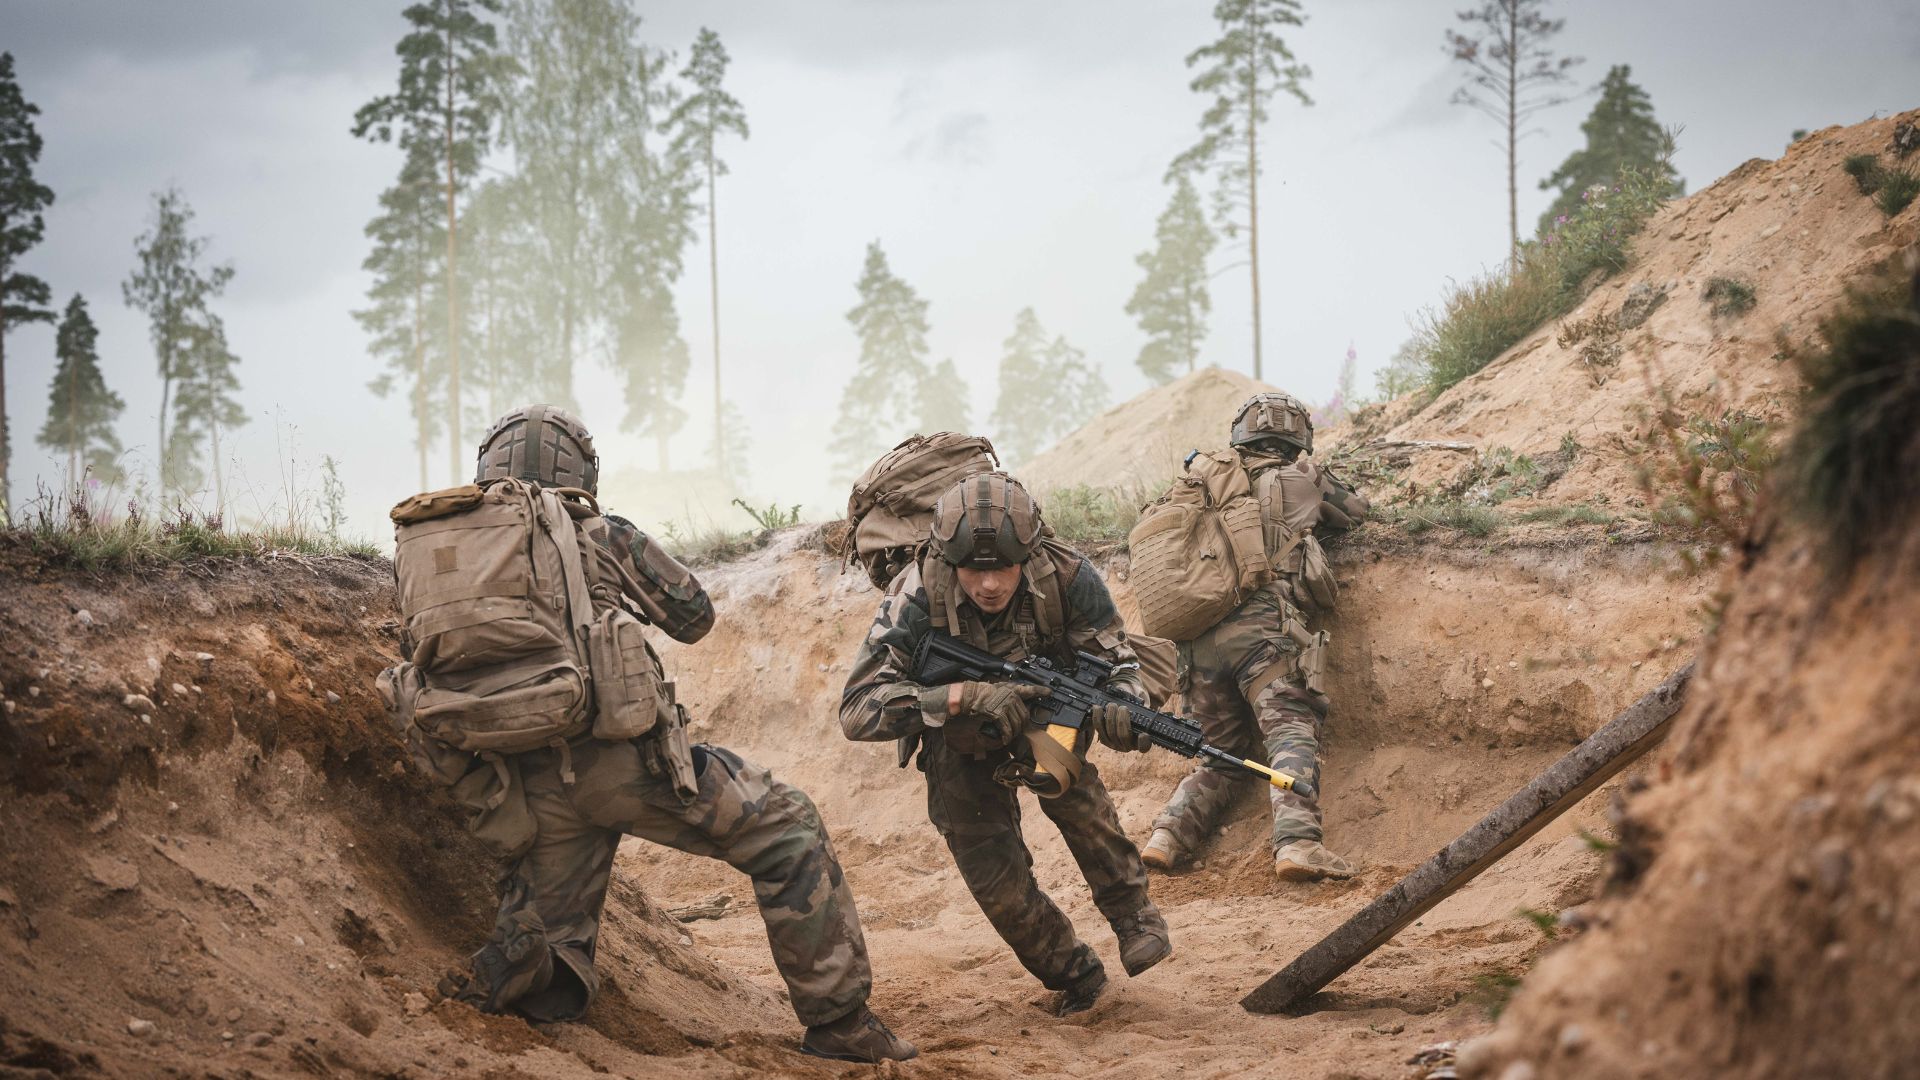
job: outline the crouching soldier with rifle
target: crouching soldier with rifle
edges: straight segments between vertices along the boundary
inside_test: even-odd
[[[1125,701],[1144,701],[1137,662],[1107,588],[1090,563],[1073,549],[1044,537],[1040,507],[1019,482],[1000,472],[968,476],[946,492],[935,508],[930,540],[890,586],[849,676],[839,716],[847,738],[860,741],[898,740],[901,766],[914,759],[927,778],[928,813],[984,914],[1031,974],[1059,994],[1054,1011],[1063,1016],[1089,1009],[1108,983],[1101,962],[1034,878],[1031,853],[1022,840],[1017,788],[1029,787],[1040,797],[1039,808],[1059,829],[1118,940],[1121,962],[1129,975],[1139,975],[1172,953],[1166,922],[1148,897],[1146,871],[1094,766],[1084,760],[1091,734],[1131,729]],[[1082,652],[1104,665],[1098,685],[1125,698],[1090,708],[1081,728],[1035,727],[1033,704],[1050,693],[1044,686],[1010,681],[929,681],[932,675],[916,676],[915,659],[937,635],[950,636],[993,658],[1046,658],[1056,671],[1075,672]]]
[[[616,851],[627,834],[727,863],[749,876],[792,1007],[807,1030],[801,1049],[816,1056],[870,1062],[916,1056],[866,1007],[872,976],[853,898],[816,807],[806,795],[726,747],[689,743],[686,717],[642,628],[649,624],[686,643],[709,632],[716,613],[695,576],[628,521],[600,513],[594,498],[600,460],[581,421],[556,408],[532,405],[501,418],[482,443],[475,485],[415,496],[395,507],[397,603],[405,623],[407,661],[382,673],[379,686],[420,767],[470,810],[469,827],[504,858],[499,910],[491,938],[441,990],[484,1011],[548,1022],[580,1019],[598,993],[594,960]]]

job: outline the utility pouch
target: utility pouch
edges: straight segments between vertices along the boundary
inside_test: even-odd
[[[411,726],[418,696],[424,685],[424,679],[416,666],[408,661],[382,670],[376,680],[376,688],[395,730],[402,732]]]
[[[623,741],[644,735],[653,730],[661,714],[661,681],[643,637],[643,624],[626,610],[616,607],[608,609],[588,628],[588,649],[597,714],[591,730],[594,738],[606,741]]]
[[[1296,663],[1301,678],[1306,688],[1317,694],[1324,694],[1323,678],[1330,636],[1327,631],[1309,632],[1303,622],[1290,614],[1283,618],[1283,632],[1301,648]]]
[[[670,783],[683,802],[690,802],[699,794],[699,780],[687,731],[687,718],[683,709],[674,704],[667,712],[668,720],[659,726],[652,741],[652,762],[656,772]]]

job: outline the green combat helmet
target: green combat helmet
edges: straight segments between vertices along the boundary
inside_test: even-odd
[[[989,569],[1023,564],[1036,550],[1042,539],[1042,519],[1039,505],[1020,482],[1001,472],[990,472],[967,477],[949,489],[936,503],[930,539],[944,560],[955,567]]]
[[[1230,442],[1236,448],[1255,448],[1270,440],[1276,440],[1308,453],[1312,453],[1313,427],[1308,408],[1300,401],[1285,393],[1260,393],[1251,397],[1241,406],[1232,424]]]
[[[527,405],[498,419],[480,444],[475,483],[512,476],[551,488],[579,488],[597,496],[599,461],[590,435],[582,422],[564,410],[548,405]]]

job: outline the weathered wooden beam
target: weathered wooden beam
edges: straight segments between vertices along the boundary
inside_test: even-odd
[[[1305,1001],[1597,788],[1660,741],[1679,708],[1695,667],[1691,661],[1559,760],[1495,810],[1241,1000],[1244,1008],[1255,1013],[1299,1012]]]

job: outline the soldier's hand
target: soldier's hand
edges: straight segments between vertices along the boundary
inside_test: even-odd
[[[1095,728],[1095,732],[1102,743],[1116,750],[1125,751],[1145,750],[1138,741],[1130,721],[1127,708],[1119,703],[1109,703],[1094,710],[1090,718]]]
[[[956,715],[969,715],[996,722],[1006,734],[1003,745],[1013,742],[1013,737],[1025,729],[1031,718],[1030,702],[1046,695],[1044,688],[1016,683],[965,682],[960,685]]]

